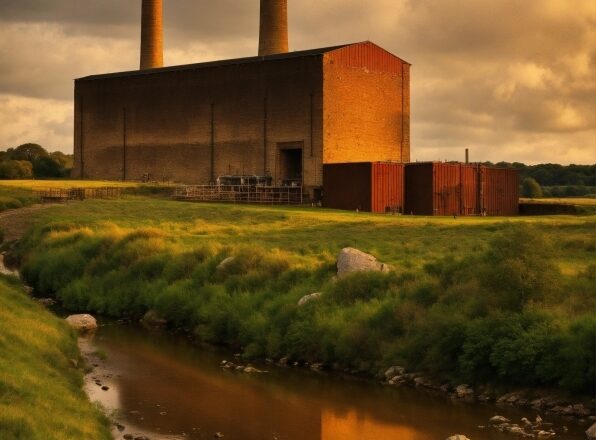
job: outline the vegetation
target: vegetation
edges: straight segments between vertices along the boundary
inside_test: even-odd
[[[527,178],[532,178],[541,186],[545,197],[578,197],[587,196],[596,197],[596,165],[573,165],[565,166],[557,164],[541,164],[528,166],[522,163],[514,163],[500,162],[496,164],[488,163],[486,165],[493,165],[499,167],[511,167],[520,170],[520,177],[522,181]]]
[[[536,181],[536,180],[530,177],[526,177],[522,182],[522,196],[529,198],[539,198],[543,197],[543,193],[540,185]]]
[[[7,440],[27,439],[32,440],[111,439],[107,420],[96,407],[91,404],[82,389],[82,373],[72,365],[71,359],[77,360],[79,355],[75,335],[62,321],[32,301],[22,292],[19,280],[1,277],[0,282],[0,438]]]
[[[33,177],[37,179],[58,178],[63,178],[69,176],[72,165],[72,155],[66,155],[60,152],[49,153],[42,146],[35,144],[24,144],[14,148],[10,148],[4,152],[0,152],[0,179],[29,179]]]
[[[89,201],[40,214],[35,227],[14,255],[21,260],[24,277],[43,295],[56,295],[68,309],[137,318],[152,309],[168,319],[172,326],[186,329],[203,341],[242,347],[245,357],[290,357],[297,361],[319,362],[377,374],[389,365],[399,364],[449,380],[482,383],[554,386],[572,392],[592,392],[594,385],[596,319],[593,315],[595,303],[593,288],[596,279],[594,217],[486,218],[419,218],[305,209],[196,204],[132,197],[115,201]],[[335,259],[341,247],[352,246],[377,256],[380,260],[396,266],[391,274],[359,274],[335,281]],[[313,292],[323,292],[321,299],[298,308],[298,299]],[[218,269],[220,262],[231,255],[235,260]]]

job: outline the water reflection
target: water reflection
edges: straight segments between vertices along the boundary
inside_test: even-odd
[[[461,433],[477,439],[500,440],[509,438],[497,432],[477,428],[496,412],[490,407],[451,404],[442,399],[423,395],[413,390],[395,390],[360,382],[306,372],[265,366],[271,372],[263,375],[251,375],[219,369],[219,364],[226,354],[193,347],[180,338],[122,326],[104,326],[100,330],[94,342],[107,353],[107,360],[92,374],[103,376],[101,380],[111,388],[106,392],[98,391],[99,387],[95,386],[92,396],[109,408],[118,408],[120,422],[127,426],[127,432],[136,431],[158,437],[177,436],[192,439],[212,439],[215,432],[223,432],[226,439],[259,440],[267,439],[290,440],[361,440],[375,439],[426,440],[443,439],[455,433]],[[533,414],[499,411],[515,420]],[[561,438],[582,438],[570,436]]]

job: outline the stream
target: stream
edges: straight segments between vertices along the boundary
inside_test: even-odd
[[[521,417],[536,418],[535,411],[476,404],[456,403],[409,388],[391,388],[370,382],[333,374],[315,373],[305,369],[262,365],[254,365],[269,372],[262,374],[246,374],[220,368],[223,359],[240,363],[228,352],[196,346],[180,335],[171,335],[164,331],[108,322],[102,325],[96,333],[80,340],[81,349],[95,368],[86,378],[86,390],[92,399],[99,402],[121,426],[114,429],[115,438],[120,439],[126,434],[154,439],[213,439],[217,435],[233,440],[443,440],[453,434],[464,434],[473,440],[501,440],[518,438],[487,427],[489,418],[497,414],[502,415],[519,424]],[[570,432],[554,437],[558,439],[582,439],[585,428],[563,420],[554,420],[541,414],[545,421],[554,422],[556,427],[568,426]]]

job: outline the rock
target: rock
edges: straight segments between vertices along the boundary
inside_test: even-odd
[[[511,434],[518,435],[524,435],[525,433],[523,429],[517,425],[511,425],[506,428],[506,431]]]
[[[157,311],[153,310],[149,310],[149,311],[145,313],[145,314],[141,320],[141,323],[151,326],[158,326],[156,327],[168,325],[167,324],[167,320],[163,318],[159,315]]]
[[[69,359],[69,361],[74,368],[78,368],[78,363],[79,363],[77,359]]]
[[[496,415],[489,419],[489,424],[494,425],[506,423],[510,422],[510,420],[502,416]]]
[[[474,392],[473,389],[466,384],[460,384],[462,385],[458,385],[455,389],[455,393],[457,397],[457,398],[467,400],[472,400],[474,396]]]
[[[260,370],[249,365],[250,366],[245,367],[243,371],[245,373],[251,374],[255,374],[264,373],[264,371]]]
[[[392,270],[390,266],[380,262],[373,256],[356,249],[348,247],[341,250],[337,260],[337,274],[340,279],[354,272],[371,271],[388,272]]]
[[[312,363],[309,368],[313,371],[315,371],[317,372],[322,370],[323,368],[323,364],[321,363]]]
[[[524,416],[521,420],[521,421],[524,425],[528,427],[531,426],[532,426],[532,422],[530,422],[530,420],[525,417]]]
[[[555,436],[555,433],[541,430],[536,433],[536,437],[539,438],[543,439],[548,438]]]
[[[23,289],[27,295],[32,295],[34,291],[34,288],[30,286],[26,285],[24,287],[23,285]]]
[[[580,404],[577,404],[572,406],[574,415],[578,416],[579,417],[586,417],[591,415],[591,413],[584,405]]]
[[[322,296],[322,292],[317,292],[315,293],[309,294],[304,296],[299,300],[298,305],[299,306],[303,306],[308,303],[321,297]]]
[[[79,314],[77,315],[71,315],[66,318],[66,321],[71,327],[80,332],[84,332],[91,331],[97,329],[97,323],[96,319],[92,316],[88,314]]]
[[[50,298],[37,298],[36,301],[40,304],[46,307],[51,307],[55,305],[56,303],[56,301],[54,299]]]
[[[236,257],[228,257],[221,261],[215,269],[219,272],[224,272],[232,266],[235,261]]]
[[[386,370],[384,374],[386,379],[391,379],[391,378],[405,374],[405,368],[400,366],[393,366]]]
[[[278,361],[278,365],[283,366],[287,366],[289,361],[289,358],[287,357],[283,357]]]
[[[447,438],[446,440],[470,440],[469,438],[464,435],[459,434],[455,434]]]
[[[125,426],[119,423],[114,423],[115,427],[121,432],[125,430]]]
[[[219,432],[217,432],[214,434],[214,438],[224,438],[224,437],[223,433]]]
[[[110,390],[109,389],[109,387],[107,386],[103,386],[100,388],[104,391]]]
[[[585,431],[586,437],[589,440],[596,440],[596,423],[594,423],[589,429]]]
[[[538,425],[540,425],[542,422],[543,421],[540,415],[537,415],[535,419],[535,423]]]
[[[124,434],[123,437],[125,440],[133,440],[134,438],[135,437],[131,434]]]

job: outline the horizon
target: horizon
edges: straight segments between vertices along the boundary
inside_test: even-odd
[[[596,162],[596,112],[592,111],[596,100],[596,4],[588,0],[579,0],[572,8],[563,0],[528,2],[519,0],[483,1],[425,0],[412,4],[406,0],[381,0],[340,3],[336,0],[320,5],[311,0],[289,0],[290,51],[312,49],[368,39],[412,64],[412,161],[444,161],[463,160],[465,147],[470,149],[471,161],[535,164],[590,165]],[[72,0],[32,1],[25,5],[15,0],[0,0],[0,50],[10,62],[0,67],[0,146],[12,148],[24,143],[37,143],[50,150],[72,154],[73,110],[73,79],[89,75],[138,69],[140,33],[140,2],[91,1],[82,6]],[[215,5],[196,5],[190,0],[180,0],[175,4],[165,1],[165,67],[256,55],[258,40],[258,1],[222,1]],[[328,15],[333,10],[336,21],[329,27]]]

